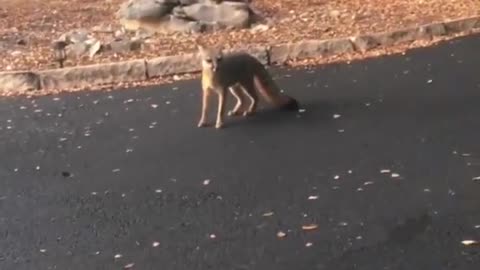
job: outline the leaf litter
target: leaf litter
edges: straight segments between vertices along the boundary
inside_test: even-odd
[[[276,232],[278,233],[276,234],[278,238],[282,238],[286,237],[286,233],[282,231],[278,231],[280,232]]]
[[[271,212],[267,212],[262,214],[262,216],[267,217],[273,216],[274,214],[274,213],[272,210]]]
[[[318,225],[316,224],[306,224],[308,225],[303,225],[302,228],[303,230],[308,231],[314,230],[318,228]]]

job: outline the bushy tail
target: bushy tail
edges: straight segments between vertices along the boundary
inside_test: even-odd
[[[273,80],[271,76],[266,69],[262,66],[259,73],[254,78],[254,82],[255,86],[263,97],[264,97],[266,101],[272,104],[276,107],[281,109],[290,110],[299,110],[299,104],[297,100],[289,96],[282,94],[276,83]]]

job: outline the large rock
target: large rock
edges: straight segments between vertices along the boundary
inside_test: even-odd
[[[166,25],[166,30],[169,31],[178,32],[193,33],[197,33],[204,32],[205,30],[205,25],[201,23],[201,22],[188,20],[187,18],[183,18],[171,15],[169,18],[168,25]]]
[[[114,40],[109,43],[106,47],[114,52],[119,53],[142,49],[141,48],[142,44],[142,40],[140,39],[119,38]]]
[[[129,0],[129,1],[121,5],[120,9],[117,14],[121,19],[130,20],[160,20],[172,11],[173,8],[179,4],[178,0]]]
[[[183,12],[189,19],[207,24],[217,24],[221,27],[232,28],[244,28],[250,26],[250,13],[248,4],[242,2],[224,1],[223,3],[217,4],[199,3],[181,7],[177,7],[176,9],[182,9]]]
[[[214,31],[218,29],[236,29],[249,27],[256,15],[249,6],[248,1],[243,0],[227,1],[197,0],[130,0],[123,4],[117,14],[124,28],[131,31],[135,31],[142,29],[152,32],[195,32]]]
[[[93,38],[93,36],[85,29],[75,29],[61,35],[58,40],[60,41],[64,41],[68,43],[82,43]]]

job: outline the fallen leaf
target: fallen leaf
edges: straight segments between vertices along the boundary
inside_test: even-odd
[[[273,216],[274,214],[274,212],[267,212],[261,215],[265,217]]]
[[[128,269],[132,268],[135,264],[133,263],[131,263],[126,265],[125,264],[124,269]]]
[[[467,246],[471,245],[475,245],[479,244],[479,242],[475,240],[463,240],[462,243],[463,244]]]
[[[306,231],[310,230],[314,230],[318,228],[318,225],[316,224],[310,224],[308,225],[303,225],[302,228],[304,230],[308,230]]]

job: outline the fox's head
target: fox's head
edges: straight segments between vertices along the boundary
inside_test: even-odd
[[[201,45],[198,45],[198,47],[202,63],[202,68],[208,70],[212,70],[210,71],[215,72],[223,58],[223,52],[222,48],[207,48]]]

